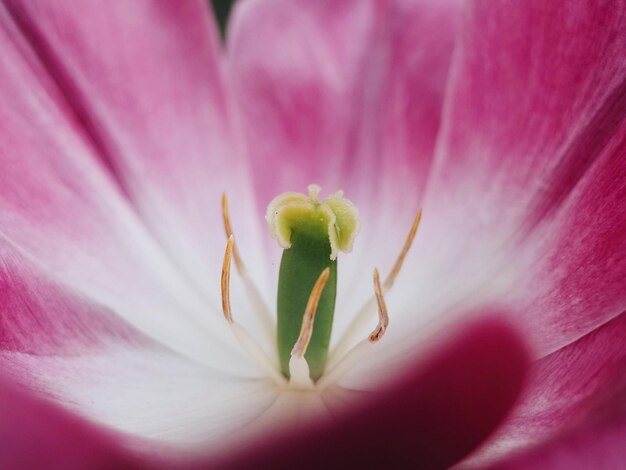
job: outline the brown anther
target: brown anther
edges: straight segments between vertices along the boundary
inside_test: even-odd
[[[233,236],[233,232],[230,217],[227,196],[225,192],[223,192],[222,195],[221,205],[223,222],[225,233],[227,238]],[[235,263],[237,271],[240,276],[245,276],[246,270],[240,256],[236,244],[233,247],[233,256]]]
[[[402,267],[404,261],[410,249],[418,229],[422,215],[422,209],[420,208],[416,215],[401,252],[396,261],[392,269],[386,278],[383,284],[383,288],[387,290],[391,288]]]
[[[380,282],[380,278],[378,270],[374,268],[374,286],[375,294],[378,306],[379,322],[376,328],[369,336],[369,341],[373,343],[379,341],[383,336],[389,324],[389,320],[388,311],[385,302]]]
[[[231,261],[233,253],[234,242],[234,238],[231,234],[228,238],[223,261],[221,276],[221,286],[222,308],[225,319],[230,323],[234,323],[232,315],[230,300],[230,279]]]
[[[307,349],[312,336],[314,319],[319,302],[330,273],[330,269],[326,267],[319,276],[310,294],[303,317],[300,334],[291,352],[291,356],[303,357]]]

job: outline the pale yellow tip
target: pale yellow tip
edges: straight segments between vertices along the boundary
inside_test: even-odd
[[[359,229],[358,211],[352,202],[343,197],[343,193],[339,191],[320,201],[319,194],[321,187],[313,184],[308,187],[309,194],[291,193],[283,193],[272,200],[268,207],[266,214],[266,219],[272,237],[276,239],[281,248],[288,250],[291,246],[291,235],[294,229],[310,233],[315,236],[328,237],[331,247],[330,259],[335,260],[339,251],[350,252]]]

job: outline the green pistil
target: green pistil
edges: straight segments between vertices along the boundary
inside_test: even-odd
[[[358,226],[358,218],[356,208],[338,192],[319,202],[318,197],[319,187],[311,184],[308,196],[294,193],[287,193],[279,196],[270,204],[266,215],[272,234],[284,249],[279,274],[277,308],[277,344],[282,373],[289,378],[289,363],[292,349],[299,336],[306,305],[316,280],[325,268],[330,268],[329,277],[319,302],[313,325],[313,333],[304,357],[308,363],[311,379],[317,380],[324,371],[330,342],[335,305],[337,281],[337,251],[350,251]]]

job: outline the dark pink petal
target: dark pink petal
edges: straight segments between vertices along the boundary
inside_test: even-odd
[[[619,416],[626,416],[626,314],[622,314],[586,336],[535,363],[529,378],[529,383],[518,405],[505,423],[481,451],[471,461],[482,463],[504,457],[507,453],[523,451],[543,442],[564,439],[579,428],[583,431],[609,425]],[[548,454],[553,449],[547,448]]]
[[[207,2],[202,0],[178,1],[139,0],[131,2],[82,1],[78,2],[6,2],[6,10],[33,56],[75,118],[77,126],[97,156],[171,260],[200,292],[211,292],[217,305],[219,301],[219,271],[210,268],[221,262],[225,240],[221,228],[220,197],[223,190],[230,191],[234,222],[240,244],[251,243],[246,252],[250,266],[263,266],[256,218],[251,215],[251,195],[245,169],[230,139],[230,115],[221,77],[221,43]]]
[[[276,438],[268,439],[219,463],[224,468],[278,467],[285,468],[357,467],[366,468],[444,468],[458,461],[487,437],[508,412],[519,392],[527,365],[526,352],[518,337],[507,325],[495,320],[484,320],[465,329],[436,353],[423,365],[409,367],[398,381],[332,422],[324,422],[299,430],[292,429]]]
[[[581,179],[556,214],[534,233],[535,249],[540,257],[529,270],[530,279],[525,290],[521,295],[522,319],[531,333],[542,346],[543,351],[551,351],[583,335],[626,310],[626,216],[626,118],[609,141],[605,149]],[[625,107],[621,114],[626,117]]]
[[[15,469],[40,468],[65,470],[84,469],[107,469],[114,468],[137,469],[146,467],[121,449],[116,439],[76,417],[30,395],[2,378],[0,382],[0,461],[4,469]]]
[[[530,470],[539,468],[549,470],[593,469],[605,469],[609,470],[622,468],[626,459],[626,450],[624,446],[626,439],[626,420],[606,426],[583,428],[577,432],[553,440],[540,447],[519,456],[515,456],[489,468],[494,469],[521,470],[526,469]]]

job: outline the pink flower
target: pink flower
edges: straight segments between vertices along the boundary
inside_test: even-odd
[[[614,467],[624,460],[626,382],[626,101],[626,4],[622,1],[543,1],[327,0],[241,0],[230,23],[225,52],[204,1],[4,1],[0,9],[0,463],[9,468],[42,468],[189,466],[399,466],[446,467],[462,461],[461,466],[496,464],[514,468]],[[390,269],[418,207],[424,207],[423,224],[388,300],[391,321],[386,336],[317,394],[278,388],[237,344],[220,312],[220,271],[225,242],[220,213],[220,194],[228,191],[238,247],[265,303],[273,305],[279,254],[263,227],[264,208],[273,196],[287,190],[303,191],[313,181],[329,192],[341,188],[360,207],[362,228],[353,253],[341,259],[334,341],[346,349],[368,336],[376,317],[358,311],[372,295],[371,269]],[[250,301],[240,280],[233,275],[233,316],[269,351],[274,341],[259,321],[259,301]],[[293,417],[311,411],[331,418]],[[528,375],[527,350],[534,358]]]

